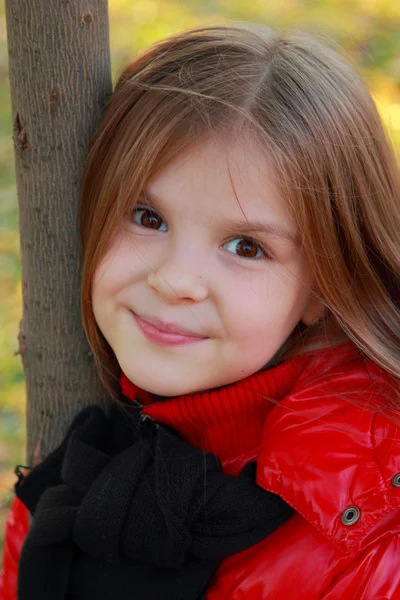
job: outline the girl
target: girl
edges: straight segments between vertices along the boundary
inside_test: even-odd
[[[125,453],[125,419],[113,430],[99,410],[86,409],[76,418],[60,448],[15,487],[37,521],[46,526],[52,553],[65,543],[65,532],[56,541],[52,532],[76,503],[85,517],[74,514],[75,567],[65,579],[76,595],[54,595],[52,598],[125,598],[118,574],[113,581],[114,597],[101,592],[108,583],[101,570],[91,570],[83,559],[103,552],[98,546],[120,526],[124,540],[117,538],[117,546],[125,545],[131,529],[140,538],[136,564],[124,580],[136,599],[154,577],[155,562],[164,569],[165,596],[148,591],[146,598],[189,598],[200,596],[178,586],[176,544],[169,543],[195,504],[199,509],[214,501],[214,475],[223,479],[228,537],[242,536],[242,520],[249,519],[255,527],[252,505],[242,498],[243,487],[228,487],[250,482],[253,464],[257,486],[249,488],[252,503],[258,490],[272,492],[258,497],[269,513],[262,516],[259,536],[220,554],[204,579],[204,597],[208,600],[400,599],[400,437],[399,408],[400,346],[398,239],[400,232],[398,168],[371,96],[352,67],[339,52],[314,37],[296,32],[278,32],[256,25],[201,27],[180,33],[152,46],[122,70],[102,123],[93,140],[82,190],[81,232],[83,248],[82,321],[97,363],[99,374],[120,408],[137,410],[143,436],[151,441],[149,454],[141,445],[122,467],[127,480],[140,447],[141,464],[159,460],[169,475],[144,478],[151,492],[129,507],[127,524],[119,522],[121,494],[112,494],[117,479],[100,479],[109,466],[107,448],[118,443]],[[9,518],[5,548],[4,598],[15,598],[19,546],[28,526]],[[28,598],[29,568],[46,574],[42,559],[33,560],[32,549],[42,557],[44,551],[29,533],[22,549],[19,598]],[[196,477],[199,455],[210,478],[199,477],[185,518],[168,522],[172,506]],[[195,555],[205,538],[211,548],[223,529],[214,526],[214,504],[201,526],[212,524],[199,543],[199,523],[190,529],[188,547]],[[117,510],[85,538],[92,508],[114,498]],[[162,497],[168,487],[165,529],[156,521],[153,531],[154,498]],[[86,475],[97,491],[95,504],[86,503]],[[105,549],[104,565],[119,563],[111,546]],[[55,580],[51,553],[47,555],[47,577]],[[72,494],[58,508],[55,491]],[[211,463],[218,456],[224,473],[213,473]],[[26,515],[25,504],[16,498],[12,509]],[[182,456],[193,460],[193,469],[179,467]],[[39,494],[46,490],[49,513]],[[90,470],[98,467],[101,486]],[[237,514],[232,513],[232,502],[241,503]],[[81,581],[75,572],[85,563]],[[270,504],[278,496],[287,504]],[[67,483],[76,478],[74,493]]]

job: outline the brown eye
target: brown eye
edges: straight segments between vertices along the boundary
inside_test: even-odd
[[[155,211],[148,208],[136,208],[133,210],[133,214],[132,218],[135,223],[145,228],[156,230],[167,231],[165,226],[165,229],[161,229],[162,225],[165,225],[162,218]]]
[[[257,255],[258,250],[258,246],[251,240],[243,239],[236,247],[237,250],[239,255],[244,257],[247,258],[255,258]]]
[[[253,240],[249,238],[238,237],[231,240],[226,243],[225,246],[231,245],[230,251],[242,258],[252,259],[256,260],[264,258],[267,258],[266,254],[259,244]]]

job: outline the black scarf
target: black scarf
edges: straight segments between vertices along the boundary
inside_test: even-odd
[[[190,446],[171,429],[140,413],[141,406],[130,402],[129,406],[113,405],[106,414],[99,406],[88,406],[75,417],[61,445],[14,486],[16,494],[34,516],[20,556],[18,580],[18,600],[196,600],[202,596],[214,571],[222,559],[255,544],[273,531],[292,514],[292,510],[277,496],[255,485],[255,463],[248,464],[239,477],[224,475],[218,457]]]

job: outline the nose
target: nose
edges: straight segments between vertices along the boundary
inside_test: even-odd
[[[163,265],[157,269],[151,269],[148,275],[147,281],[149,286],[162,296],[167,302],[178,302],[182,300],[200,302],[206,299],[208,295],[208,289],[204,280],[200,275],[196,275],[186,271],[166,260]]]

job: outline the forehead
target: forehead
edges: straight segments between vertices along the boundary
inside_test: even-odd
[[[179,211],[184,210],[187,218],[194,214],[207,220],[226,222],[231,221],[239,222],[272,220],[275,224],[280,224],[296,235],[296,227],[287,203],[282,198],[275,180],[275,174],[264,153],[257,144],[247,140],[237,140],[223,141],[212,138],[195,146],[189,151],[177,158],[150,180],[146,188],[149,197],[160,200],[161,207]]]

